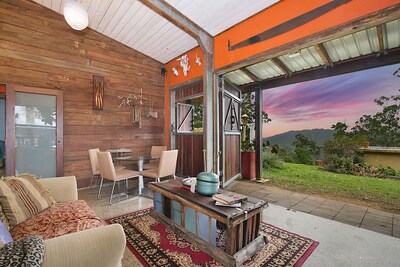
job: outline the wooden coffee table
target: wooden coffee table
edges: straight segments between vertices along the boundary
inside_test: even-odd
[[[214,258],[218,260],[225,266],[239,266],[257,252],[265,243],[263,236],[259,234],[259,230],[262,216],[263,209],[269,205],[266,201],[248,197],[248,200],[242,203],[241,208],[236,208],[216,206],[214,201],[211,197],[203,196],[197,193],[193,193],[181,187],[182,185],[179,180],[169,180],[158,183],[150,183],[149,188],[153,190],[154,209],[149,213],[154,217],[172,228],[175,233],[183,237],[188,241],[191,242]],[[218,192],[225,192],[223,189]]]

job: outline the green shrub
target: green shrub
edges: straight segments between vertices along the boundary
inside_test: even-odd
[[[327,170],[339,173],[352,173],[353,171],[353,159],[349,157],[338,157],[337,155],[333,155],[328,158],[325,159],[325,167]]]
[[[313,161],[309,152],[305,149],[301,147],[296,147],[295,151],[294,151],[296,156],[295,161],[300,164],[312,165],[313,163]]]
[[[400,176],[400,172],[396,170],[389,166],[381,166],[377,168],[378,173],[382,175],[383,176]]]
[[[282,169],[283,167],[283,162],[280,157],[276,154],[268,152],[269,151],[264,151],[263,154],[263,168],[269,170],[274,168],[277,169]]]

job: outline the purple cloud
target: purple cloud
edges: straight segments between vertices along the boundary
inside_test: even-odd
[[[268,127],[273,127],[275,121],[279,121],[279,125],[286,123],[303,122],[303,129],[307,129],[309,124],[315,124],[316,121],[325,122],[318,128],[330,128],[331,122],[344,121],[352,123],[364,114],[375,114],[380,108],[372,101],[376,98],[383,95],[388,96],[400,93],[400,79],[392,74],[395,70],[399,68],[399,64],[337,76],[281,87],[263,91],[263,110],[267,112],[273,120]]]

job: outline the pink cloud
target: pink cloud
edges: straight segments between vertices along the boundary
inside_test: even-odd
[[[396,65],[393,65],[384,67],[316,80],[272,89],[263,91],[263,110],[267,112],[272,120],[268,125],[264,125],[264,136],[269,136],[291,130],[296,130],[318,128],[330,129],[331,125],[339,121],[344,121],[352,126],[356,120],[365,114],[375,114],[380,108],[372,100],[383,95],[389,96],[390,95],[399,94],[399,78],[391,74],[400,66]]]

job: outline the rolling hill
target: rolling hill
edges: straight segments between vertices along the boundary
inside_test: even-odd
[[[269,141],[271,145],[277,144],[278,146],[287,150],[294,150],[293,142],[297,139],[294,137],[298,134],[302,134],[308,137],[316,142],[318,146],[322,147],[324,142],[333,138],[334,131],[327,129],[310,129],[306,130],[302,130],[290,131],[263,139],[263,143]]]

